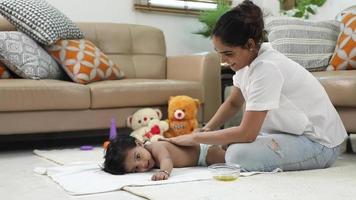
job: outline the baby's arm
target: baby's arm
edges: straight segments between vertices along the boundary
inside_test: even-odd
[[[151,151],[154,158],[158,163],[160,167],[160,170],[153,175],[152,178],[153,181],[161,180],[165,180],[169,178],[171,172],[173,167],[173,163],[169,152],[165,146],[157,142],[152,144],[152,148]]]

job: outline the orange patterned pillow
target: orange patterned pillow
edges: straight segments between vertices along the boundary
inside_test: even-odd
[[[356,69],[356,14],[354,13],[348,13],[343,16],[341,23],[341,32],[338,38],[338,39],[335,50],[330,62],[331,66],[331,70],[349,70]]]
[[[9,71],[1,61],[0,63],[0,79],[5,79],[12,78],[11,73],[10,75]]]
[[[124,75],[117,65],[112,62],[104,53],[91,42],[87,40],[83,39],[77,40],[60,40],[46,50],[59,62],[62,67],[71,78],[74,82],[85,84],[92,82],[104,80],[115,80],[124,78]]]

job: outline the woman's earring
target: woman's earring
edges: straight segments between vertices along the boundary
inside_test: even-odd
[[[253,49],[252,48],[249,49],[252,53]]]

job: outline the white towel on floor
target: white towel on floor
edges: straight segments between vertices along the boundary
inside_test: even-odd
[[[34,169],[34,172],[48,176],[62,187],[67,192],[72,195],[81,195],[108,192],[118,190],[126,186],[141,186],[176,183],[193,181],[208,180],[212,178],[212,177],[207,167],[200,167],[178,168],[173,169],[171,176],[168,180],[160,181],[151,181],[151,178],[155,171],[153,171],[142,173],[134,173],[122,175],[112,175],[104,172],[96,161],[95,163],[91,163],[67,165],[57,167],[43,168],[38,167]],[[261,172],[244,172],[239,176],[248,176],[256,174]],[[281,170],[277,170],[274,173]]]
[[[57,164],[62,165],[72,164],[76,162],[92,162],[103,163],[104,161],[103,156],[104,158],[104,149],[101,147],[96,147],[95,146],[93,150],[91,150],[84,151],[79,148],[64,149],[42,150],[34,150],[33,153],[38,156],[43,158],[49,161],[51,161]]]

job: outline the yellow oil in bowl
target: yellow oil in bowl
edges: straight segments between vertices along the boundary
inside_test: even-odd
[[[222,181],[228,182],[229,181],[233,181],[237,180],[238,177],[237,176],[229,175],[222,175],[218,176],[213,176],[213,178],[217,180]]]
[[[210,171],[212,175],[213,179],[226,182],[233,181],[237,180],[240,174],[240,166],[238,165],[222,163],[217,163],[219,164],[215,164],[208,166],[208,168]]]

